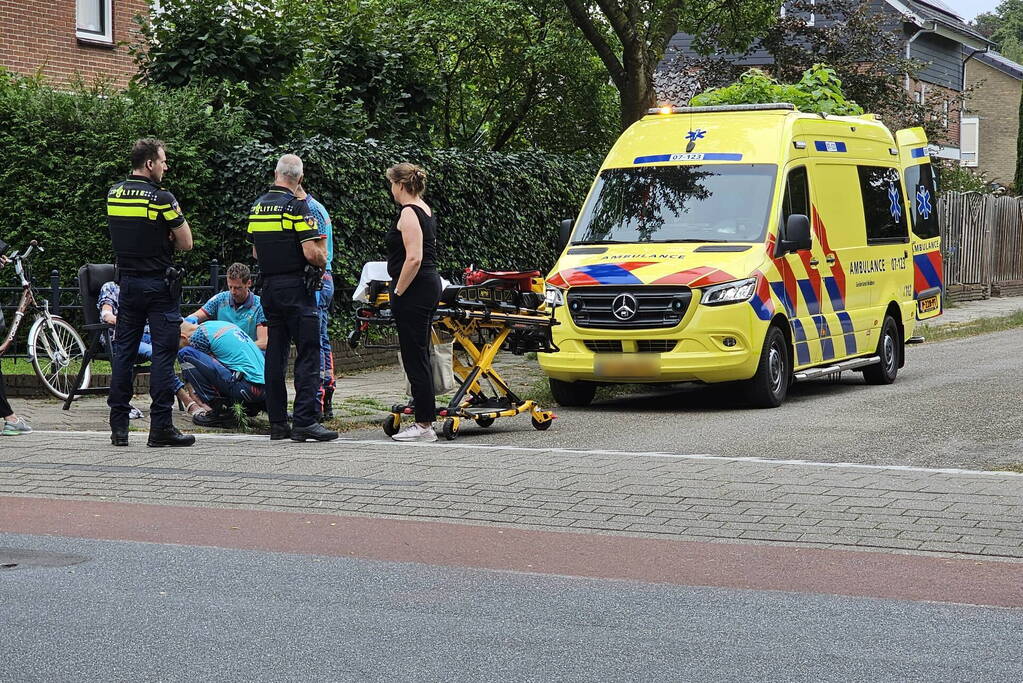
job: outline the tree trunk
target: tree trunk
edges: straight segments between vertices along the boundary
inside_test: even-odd
[[[656,105],[656,95],[653,78],[654,65],[650,63],[643,55],[644,51],[642,47],[637,50],[626,50],[623,61],[623,65],[626,73],[624,87],[620,88],[621,110],[621,129],[624,130],[647,114],[647,110]]]

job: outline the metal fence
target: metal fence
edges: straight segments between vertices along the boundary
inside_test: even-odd
[[[984,195],[972,193],[948,193],[943,197],[939,210],[943,248],[945,281],[946,285],[983,285],[988,287],[1001,283],[1023,281],[1023,198]]]
[[[33,278],[37,296],[48,301],[51,312],[64,318],[81,333],[84,339],[86,335],[82,331],[84,320],[76,267],[69,279],[66,271],[54,270],[50,272],[48,282],[43,282],[37,277]],[[211,296],[226,289],[226,268],[213,259],[202,284],[187,285],[182,288],[182,310],[184,316],[200,308]],[[0,307],[4,312],[8,324],[13,323],[13,315],[19,303],[22,290],[20,286],[0,286]],[[28,358],[26,343],[27,333],[32,321],[25,319],[13,346],[3,357],[22,359]],[[335,291],[335,313],[344,313],[343,303],[351,299],[354,288],[340,288]],[[0,276],[10,277],[11,281],[15,281],[13,267],[0,270]]]

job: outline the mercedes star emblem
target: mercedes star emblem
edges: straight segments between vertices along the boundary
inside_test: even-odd
[[[633,295],[626,293],[616,296],[612,303],[612,312],[615,317],[620,320],[625,321],[632,319],[636,314],[638,307],[636,299]]]

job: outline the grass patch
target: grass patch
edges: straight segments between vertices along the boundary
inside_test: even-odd
[[[1006,316],[981,318],[976,320],[958,324],[930,325],[924,324],[917,327],[916,334],[924,337],[928,343],[968,337],[1023,327],[1023,310]]]
[[[605,400],[649,390],[653,386],[658,386],[651,384],[613,384],[597,387],[594,401]],[[524,392],[523,398],[535,401],[545,408],[549,408],[556,405],[546,376],[541,376],[535,380],[531,387]]]
[[[1023,474],[1023,464],[1012,464],[995,468],[994,471],[999,471],[1019,473]]]
[[[375,398],[369,397],[349,397],[334,403],[334,411],[339,419],[354,418],[376,415],[382,412],[390,412],[390,406]]]
[[[0,358],[0,369],[4,375],[33,375],[35,373],[30,360],[21,358]],[[94,361],[92,364],[92,372],[94,375],[98,374],[109,375],[111,372],[111,367],[109,361]],[[76,364],[74,370],[77,370],[78,366]]]

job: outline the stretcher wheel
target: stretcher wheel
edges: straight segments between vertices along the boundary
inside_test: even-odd
[[[530,419],[535,430],[544,431],[550,428],[551,424],[553,423],[553,419],[542,420],[538,420],[535,416]]]
[[[400,423],[400,416],[391,414],[382,421],[383,432],[388,436],[392,436],[399,431]]]
[[[454,440],[458,432],[458,426],[453,418],[447,418],[442,425],[442,434],[446,440]]]
[[[477,417],[476,420],[477,425],[483,428],[489,427],[494,424],[496,418],[489,416],[484,416],[482,417]]]

